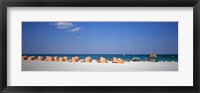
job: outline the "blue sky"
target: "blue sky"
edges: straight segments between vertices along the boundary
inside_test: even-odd
[[[126,53],[127,54],[148,54],[152,52],[159,54],[178,54],[178,22],[22,22],[22,53],[25,54],[122,54]]]

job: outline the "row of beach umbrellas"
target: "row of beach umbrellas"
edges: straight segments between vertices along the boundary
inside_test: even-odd
[[[71,57],[73,58],[69,58],[66,56],[62,57],[54,56],[55,57],[47,56],[46,57],[38,56],[37,58],[34,56],[22,56],[22,60],[26,60],[33,61],[35,60],[40,61],[49,61],[54,62],[52,61],[62,62],[66,61],[71,62],[79,62],[80,58],[77,56]],[[125,62],[120,58],[113,57],[112,63],[119,63],[123,64]],[[100,57],[98,61],[97,59],[97,63],[107,63],[108,61],[106,58],[102,57]],[[92,62],[92,58],[90,57],[85,57],[83,61],[80,62]]]

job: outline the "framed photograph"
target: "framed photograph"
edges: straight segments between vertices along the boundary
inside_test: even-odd
[[[38,0],[34,1],[28,0],[8,0],[6,1],[1,1],[1,38],[1,65],[0,76],[1,92],[11,93],[16,92],[24,93],[39,92],[53,92],[57,93],[62,92],[112,92],[116,91],[121,92],[134,92],[138,93],[157,92],[166,93],[166,91],[174,93],[199,93],[199,60],[198,56],[199,44],[199,18],[200,4],[199,0],[172,0],[168,1],[162,0],[114,0],[103,0],[99,1],[95,0],[50,0],[42,1]]]

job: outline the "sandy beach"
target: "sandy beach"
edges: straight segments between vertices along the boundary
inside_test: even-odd
[[[178,62],[124,62],[124,64],[113,63],[110,61],[107,62],[109,63],[97,63],[96,59],[91,62],[81,62],[81,60],[77,62],[66,62],[68,61],[63,62],[59,62],[53,61],[54,62],[44,61],[38,61],[34,60],[34,61],[27,60],[23,60],[22,63],[22,71],[75,71],[96,72],[103,72],[107,71],[112,72],[122,72],[139,71],[178,71]]]

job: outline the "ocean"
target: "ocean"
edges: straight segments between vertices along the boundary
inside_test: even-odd
[[[66,56],[70,58],[75,56],[79,56],[82,60],[83,59],[86,57],[91,57],[93,59],[97,60],[101,57],[103,57],[109,60],[113,60],[113,57],[122,58],[124,60],[132,60],[134,58],[139,58],[141,62],[142,61],[145,61],[145,58],[149,58],[151,56],[148,54],[124,54],[126,55],[122,54],[22,54],[22,56],[36,56],[34,57],[40,56],[44,57],[49,56],[53,57],[56,56],[61,57]],[[159,62],[178,62],[178,54],[157,54],[157,58]]]

